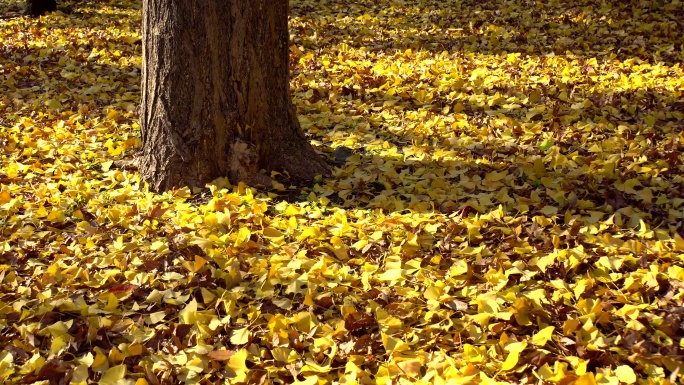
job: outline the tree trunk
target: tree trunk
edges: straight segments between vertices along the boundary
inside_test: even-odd
[[[142,151],[140,162],[141,175],[153,191],[162,191],[181,186],[202,186],[218,177],[227,176],[233,181],[270,185],[270,179],[259,173],[260,169],[285,171],[296,181],[310,180],[318,174],[329,175],[328,166],[315,152],[302,133],[289,90],[288,0],[143,0],[143,55],[141,119]]]
[[[26,7],[24,11],[24,15],[34,16],[35,17],[43,15],[48,12],[55,11],[57,7],[56,0],[26,0]]]

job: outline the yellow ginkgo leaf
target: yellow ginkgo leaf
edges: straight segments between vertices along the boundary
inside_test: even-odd
[[[630,366],[626,365],[621,365],[616,368],[615,373],[619,381],[627,384],[631,384],[635,383],[637,379],[636,375],[634,371]]]
[[[54,99],[52,99],[46,102],[46,106],[52,109],[56,109],[63,108],[63,105],[59,102],[61,101]]]
[[[251,235],[249,228],[245,227],[241,227],[238,232],[237,236],[235,240],[235,247],[244,247],[247,242],[248,242]]]
[[[241,349],[230,357],[227,366],[230,369],[234,372],[236,376],[234,380],[237,382],[242,382],[246,381],[249,371],[246,365],[246,361],[248,354],[247,349]]]
[[[198,304],[194,299],[188,303],[179,313],[179,317],[181,321],[185,324],[195,324],[197,321],[197,316]]]
[[[405,342],[400,339],[384,333],[381,333],[382,342],[385,349],[388,353],[399,352],[409,350],[409,346]]]
[[[234,330],[230,339],[231,343],[235,345],[240,345],[245,344],[248,342],[250,334],[248,326],[240,329]]]
[[[684,252],[684,238],[677,233],[675,233],[674,236],[674,247],[675,251],[682,252]],[[2,199],[0,199],[0,203],[2,203]]]
[[[117,365],[106,370],[98,383],[100,385],[113,385],[124,378],[126,374],[126,365]]]
[[[512,369],[516,367],[518,363],[519,357],[521,352],[527,347],[527,343],[523,341],[521,342],[515,342],[510,344],[505,347],[505,350],[510,351],[506,359],[502,365],[501,368],[502,371],[507,371]]]
[[[555,327],[551,326],[547,326],[538,332],[533,335],[531,342],[535,345],[540,346],[544,346],[552,337]]]
[[[11,199],[10,193],[7,191],[1,190],[0,193],[0,204],[4,204],[9,202]]]

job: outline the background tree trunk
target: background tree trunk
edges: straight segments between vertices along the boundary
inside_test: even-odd
[[[234,182],[241,180],[253,184],[270,184],[270,179],[259,173],[259,169],[287,171],[295,180],[311,180],[316,174],[328,174],[328,166],[314,151],[302,133],[289,92],[289,38],[287,21],[288,0],[143,0],[143,55],[141,119],[142,151],[140,162],[141,175],[153,191],[162,191],[186,185],[203,187],[206,183],[218,177],[227,176]]]
[[[43,15],[48,12],[55,11],[57,8],[56,0],[26,0],[26,7],[23,14],[36,17]]]

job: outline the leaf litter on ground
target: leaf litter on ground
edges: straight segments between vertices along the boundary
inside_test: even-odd
[[[292,87],[303,128],[336,165],[335,177],[305,189],[291,189],[283,178],[272,192],[218,179],[202,190],[181,189],[158,195],[147,192],[133,168],[123,167],[140,145],[137,109],[140,98],[140,3],[127,1],[71,2],[72,13],[57,12],[38,19],[21,18],[15,1],[1,0],[2,14],[17,15],[0,21],[0,377],[3,383],[148,384],[282,383],[287,384],[520,384],[524,383],[591,384],[670,384],[682,381],[684,321],[684,165],[684,38],[681,33],[684,8],[682,1],[377,1],[292,1],[290,18]]]

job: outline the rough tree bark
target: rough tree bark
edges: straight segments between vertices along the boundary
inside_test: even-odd
[[[23,14],[36,17],[46,14],[44,13],[55,11],[57,8],[56,0],[26,0],[26,7]]]
[[[288,0],[143,0],[143,56],[141,117],[142,153],[139,161],[141,175],[153,191],[162,191],[181,186],[202,186],[217,177],[228,176],[233,182],[242,181],[254,184],[270,184],[270,179],[259,173],[259,169],[287,171],[294,180],[310,180],[318,174],[328,175],[328,165],[317,155],[301,131],[289,90]]]

